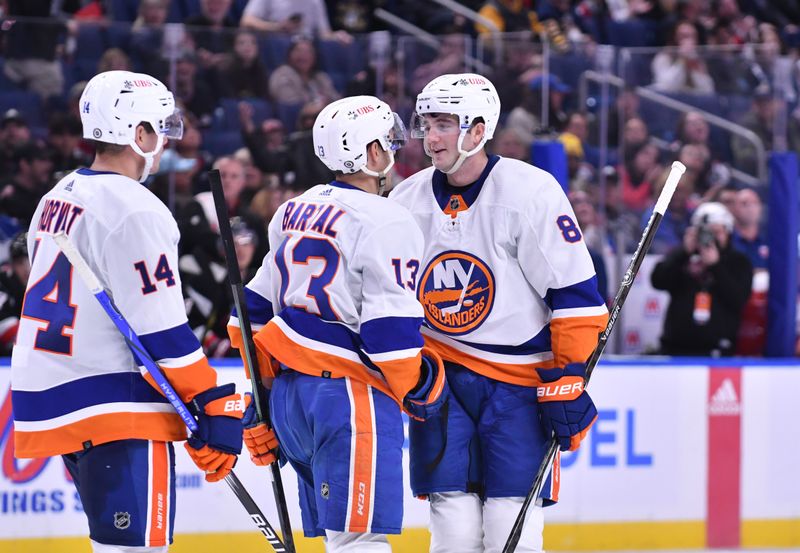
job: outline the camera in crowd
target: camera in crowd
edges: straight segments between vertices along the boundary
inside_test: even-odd
[[[710,246],[715,244],[715,236],[713,231],[708,224],[702,224],[698,229],[697,236],[697,240],[698,246],[702,248]]]
[[[722,226],[729,235],[733,230],[733,216],[723,204],[716,202],[709,202],[700,204],[691,217],[691,225],[697,229],[697,243],[698,247],[702,248],[714,245],[719,246],[715,229]]]

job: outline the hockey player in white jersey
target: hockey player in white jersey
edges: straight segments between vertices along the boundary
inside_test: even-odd
[[[325,536],[327,552],[381,553],[391,550],[385,535],[400,533],[402,524],[402,448],[404,437],[401,407],[413,418],[424,419],[436,413],[447,397],[441,358],[434,352],[424,350],[420,328],[424,311],[414,295],[424,246],[422,235],[409,211],[380,195],[394,161],[394,152],[405,141],[405,128],[387,104],[370,95],[341,99],[323,108],[313,127],[314,152],[337,176],[332,183],[316,186],[279,207],[269,226],[270,251],[245,293],[256,345],[271,387],[269,408],[281,451],[298,473],[303,527],[306,536]],[[256,464],[272,462],[270,430],[263,426],[245,430],[245,441]],[[241,346],[241,334],[235,312],[229,326],[233,346]]]
[[[500,553],[544,455],[547,442],[554,433],[562,449],[576,449],[596,417],[596,408],[582,388],[585,362],[607,318],[607,310],[598,291],[592,263],[573,212],[560,186],[550,174],[519,160],[488,156],[483,147],[493,136],[500,113],[499,99],[492,83],[480,74],[443,75],[431,81],[417,97],[412,136],[421,138],[434,166],[405,179],[389,196],[413,213],[427,240],[416,291],[425,311],[424,342],[443,357],[451,393],[447,408],[424,422],[410,421],[411,482],[413,494],[430,498],[431,553]],[[530,511],[517,552],[542,551],[543,505],[558,501],[559,467],[557,462],[541,496]]]
[[[209,481],[218,481],[229,473],[242,446],[241,401],[232,384],[217,386],[217,378],[187,322],[178,271],[178,228],[167,207],[141,183],[158,168],[161,152],[169,139],[181,139],[182,122],[171,92],[152,76],[124,71],[109,71],[91,78],[79,100],[84,138],[95,141],[96,156],[90,168],[80,168],[60,180],[40,201],[27,236],[32,265],[16,344],[12,357],[12,389],[16,457],[25,458],[61,455],[75,484],[88,519],[93,552],[165,552],[172,540],[175,505],[174,441],[187,440],[186,427],[150,376],[142,373],[122,336],[52,239],[53,234],[65,232],[95,273],[185,403],[191,402],[197,411],[199,431],[185,444],[188,453]]]

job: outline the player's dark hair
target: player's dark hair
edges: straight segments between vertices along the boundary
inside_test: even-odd
[[[96,154],[109,155],[118,155],[126,149],[127,145],[115,144],[93,140],[93,145],[94,145]],[[152,126],[149,122],[143,121],[140,124],[149,135],[155,132]]]

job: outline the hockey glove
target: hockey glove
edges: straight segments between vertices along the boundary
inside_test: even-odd
[[[278,446],[278,440],[273,430],[267,426],[266,422],[257,420],[257,412],[255,408],[255,404],[252,400],[252,394],[246,392],[245,397],[246,408],[242,422],[244,428],[243,437],[244,443],[250,454],[251,460],[255,465],[262,466],[267,466],[276,461],[276,453],[272,450],[276,450]],[[261,410],[268,408],[266,399]]]
[[[537,388],[537,396],[542,424],[546,432],[553,433],[562,451],[575,451],[597,417],[597,410],[591,398],[584,389],[585,373],[585,363],[571,363],[564,368],[536,369],[543,384]]]
[[[235,392],[235,385],[231,383],[206,390],[195,397],[190,405],[197,417],[198,430],[188,440],[185,447],[190,456],[197,466],[206,473],[205,479],[209,482],[216,482],[226,477],[235,464],[237,455],[241,452],[242,442],[242,428],[241,421],[243,413],[241,396]]]
[[[438,354],[427,348],[422,348],[421,374],[419,382],[412,390],[408,392],[403,400],[404,407],[409,416],[416,420],[423,421],[439,412],[446,401],[449,394],[443,363]]]

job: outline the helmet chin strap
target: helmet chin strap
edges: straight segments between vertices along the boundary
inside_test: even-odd
[[[148,177],[152,168],[155,156],[160,152],[163,147],[164,141],[164,135],[159,133],[157,136],[157,142],[153,150],[153,151],[146,153],[142,151],[140,147],[136,144],[135,140],[131,141],[130,145],[134,152],[144,158],[145,162],[142,174],[139,180],[140,183],[144,183]]]
[[[360,170],[368,175],[376,177],[379,179],[378,191],[377,194],[382,195],[384,191],[386,185],[387,175],[393,166],[395,161],[394,151],[388,150],[390,161],[386,167],[380,172],[373,171],[367,168],[366,165]]]
[[[462,165],[466,159],[478,153],[484,146],[487,140],[485,134],[478,145],[468,152],[462,149],[464,139],[467,131],[463,129],[460,133],[457,144],[459,156],[452,166],[449,169],[442,172],[449,175],[455,173]]]

